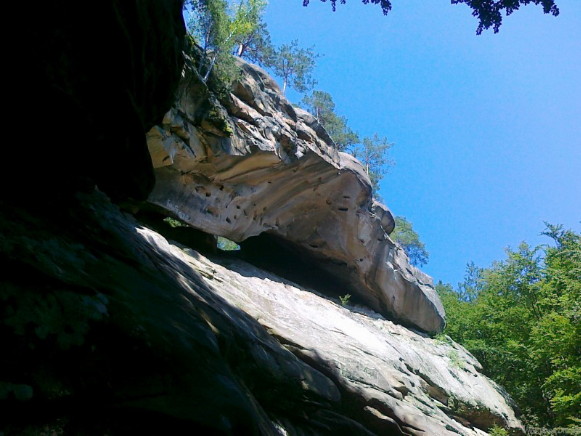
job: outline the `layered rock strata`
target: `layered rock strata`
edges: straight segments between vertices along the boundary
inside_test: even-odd
[[[273,235],[340,280],[345,291],[355,295],[372,309],[405,324],[429,332],[440,331],[444,324],[444,312],[429,277],[410,265],[404,251],[388,237],[394,226],[393,216],[385,206],[372,200],[370,181],[361,164],[350,155],[336,151],[327,133],[310,114],[290,104],[270,77],[256,66],[240,63],[243,73],[230,95],[219,101],[191,74],[183,82],[176,104],[166,115],[162,124],[148,132],[148,142],[155,169],[156,185],[148,200],[198,229],[239,242],[262,233]]]

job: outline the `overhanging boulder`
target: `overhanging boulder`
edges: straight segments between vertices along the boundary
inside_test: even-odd
[[[331,139],[312,115],[288,102],[272,79],[261,68],[241,62],[243,74],[228,97],[219,101],[191,74],[184,80],[176,103],[159,126],[155,126],[147,135],[157,180],[149,201],[198,229],[239,242],[265,232],[273,235],[302,250],[323,269],[339,278],[348,292],[357,296],[371,308],[400,322],[428,332],[438,332],[444,327],[444,310],[434,290],[431,278],[411,266],[402,248],[388,238],[394,226],[393,216],[387,207],[373,200],[370,181],[361,164],[350,155],[337,152]]]

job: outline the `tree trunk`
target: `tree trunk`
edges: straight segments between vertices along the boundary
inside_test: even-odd
[[[217,54],[214,54],[211,61],[207,71],[203,78],[203,82],[206,83],[209,78],[211,72],[216,62],[217,58]]]

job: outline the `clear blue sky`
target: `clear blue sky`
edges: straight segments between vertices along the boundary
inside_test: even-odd
[[[505,19],[498,35],[489,31],[480,36],[474,35],[477,23],[466,5],[450,5],[450,0],[393,0],[393,11],[385,18],[378,6],[361,4],[361,0],[349,0],[333,13],[329,4],[315,0],[305,9],[301,0],[271,0],[265,17],[275,44],[298,39],[303,46],[314,46],[323,56],[316,67],[317,88],[332,93],[338,113],[347,117],[350,126],[364,137],[377,132],[396,144],[391,154],[397,163],[382,181],[380,194],[395,215],[403,215],[411,221],[430,252],[430,261],[423,269],[435,279],[456,285],[463,278],[466,262],[473,261],[482,268],[504,257],[504,247],[515,247],[523,240],[535,245],[549,241],[541,235],[544,220],[580,231],[581,211],[581,0],[556,0],[562,12],[559,17],[544,15],[540,7],[529,5]],[[289,91],[288,96],[295,103],[301,99],[298,94]]]

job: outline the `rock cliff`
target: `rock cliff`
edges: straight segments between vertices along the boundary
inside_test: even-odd
[[[409,326],[432,333],[442,327],[443,313],[427,277],[409,265],[401,250],[387,236],[394,224],[390,211],[370,199],[369,181],[356,161],[334,152],[327,135],[308,114],[290,106],[266,74],[248,64],[232,95],[217,99],[196,79],[179,83],[183,29],[180,1],[108,0],[86,4],[60,0],[41,4],[15,3],[17,17],[28,17],[31,26],[18,37],[25,47],[14,65],[14,87],[28,93],[10,105],[18,115],[8,131],[8,144],[26,145],[26,165],[5,166],[0,187],[0,344],[0,434],[126,435],[131,434],[308,435],[317,434],[480,435],[496,424],[522,434],[522,428],[501,388],[480,374],[480,365],[464,349],[444,338],[437,340]],[[203,233],[221,234],[243,243],[242,256],[257,264],[283,252],[282,263],[302,263],[341,288],[339,293],[300,285],[230,255],[195,250],[168,240],[152,227],[195,246]],[[198,228],[198,233],[166,232],[156,219],[160,213],[174,215]],[[336,296],[349,290],[362,305],[339,305]],[[58,146],[30,138],[33,132],[58,139]],[[179,85],[178,102],[166,113]],[[155,174],[156,184],[147,204],[139,202],[151,192]],[[212,238],[200,245],[208,250]]]
[[[385,206],[372,200],[370,181],[360,163],[350,155],[336,151],[327,133],[310,114],[290,104],[272,79],[260,68],[241,61],[242,78],[235,82],[232,93],[219,101],[198,81],[194,72],[184,79],[175,105],[166,115],[162,124],[153,128],[147,135],[155,169],[156,184],[148,200],[198,229],[239,242],[258,235],[271,236],[337,279],[343,293],[349,292],[374,310],[401,322],[428,332],[439,332],[444,326],[444,312],[430,278],[409,264],[405,252],[388,237],[394,226],[393,216]]]
[[[204,434],[304,435],[308,434],[481,435],[495,423],[519,433],[522,429],[501,389],[481,374],[474,358],[458,345],[410,331],[363,307],[346,306],[232,257],[203,257],[199,252],[173,244],[109,202],[102,193],[77,194],[66,210],[42,219],[23,208],[0,208],[0,256],[7,269],[1,280],[1,337],[5,352],[0,359],[3,369],[0,390],[3,414],[0,430],[7,434],[38,433],[77,434],[179,434],[198,431]]]

